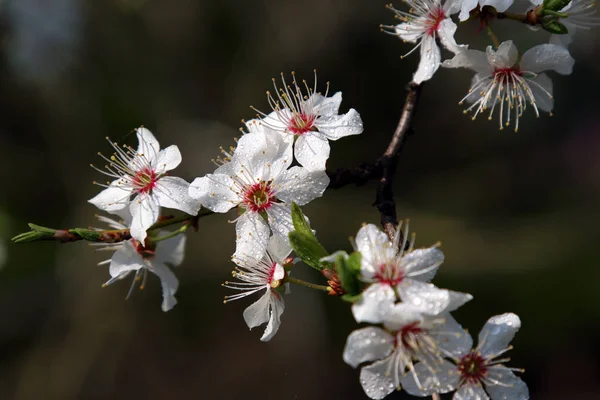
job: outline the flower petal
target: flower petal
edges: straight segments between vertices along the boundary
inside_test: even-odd
[[[423,36],[423,30],[418,28],[414,22],[410,23],[403,23],[396,25],[394,29],[397,35],[404,41],[415,43]]]
[[[444,356],[451,356],[458,359],[471,350],[473,345],[473,341],[469,333],[448,313],[443,315],[444,320],[444,324],[440,326],[430,330],[429,334],[438,342],[438,347],[442,352]]]
[[[164,263],[168,263],[174,266],[179,266],[183,262],[185,250],[186,236],[182,234],[156,243],[156,249],[155,262]],[[161,236],[168,232],[161,232]]]
[[[492,70],[488,61],[486,53],[476,50],[469,50],[458,52],[452,59],[446,60],[442,63],[442,67],[453,68],[469,68],[485,76],[489,75]]]
[[[508,68],[513,67],[516,63],[518,59],[518,51],[516,47],[511,40],[503,42],[498,48],[497,51],[494,51],[492,46],[487,46],[486,52],[489,64],[496,68]]]
[[[162,288],[163,300],[161,308],[165,312],[169,311],[178,303],[174,296],[178,288],[179,283],[177,278],[171,270],[164,264],[157,262],[150,262],[150,266],[149,269],[160,278]]]
[[[114,278],[126,273],[139,270],[145,266],[144,261],[135,250],[129,241],[122,244],[115,252],[110,260],[109,273]]]
[[[459,20],[462,22],[467,20],[470,16],[470,11],[471,11],[476,8],[478,4],[478,0],[462,0],[460,3],[460,9]]]
[[[291,206],[284,204],[278,203],[280,204],[273,204],[267,211],[268,218],[270,227],[274,235],[278,235],[287,243],[289,243],[288,233],[294,230],[291,213]]]
[[[156,187],[154,188],[152,192],[159,206],[182,211],[193,216],[197,214],[200,208],[200,201],[189,196],[189,192],[190,184],[181,178],[172,176],[164,176],[158,180]]]
[[[470,295],[438,288],[434,285],[430,283],[426,283],[411,279],[405,279],[397,285],[396,289],[402,301],[407,303],[417,308],[423,313],[429,315],[438,315],[444,312],[448,312],[457,308],[473,298]]]
[[[156,158],[153,160],[152,165],[158,175],[161,175],[168,171],[172,170],[178,166],[181,163],[182,159],[181,153],[176,145],[171,145],[158,153]]]
[[[292,250],[292,249],[288,241],[284,240],[281,236],[277,235],[272,235],[269,240],[268,247],[267,245],[267,250],[271,255],[275,261],[280,262],[284,260],[284,259],[288,257]]]
[[[268,323],[262,336],[260,340],[266,342],[273,338],[277,332],[281,323],[281,316],[284,312],[285,306],[283,299],[280,294],[273,290],[269,290],[268,292],[270,296],[270,315]]]
[[[432,78],[432,77],[439,67],[441,63],[441,55],[439,47],[437,45],[433,36],[428,34],[423,36],[420,51],[420,61],[417,70],[414,75],[413,78],[414,83],[419,84]]]
[[[136,134],[139,142],[137,151],[136,155],[142,156],[151,163],[157,156],[159,152],[160,148],[159,142],[149,130],[142,126],[142,127],[136,129]]]
[[[438,34],[441,44],[448,50],[456,54],[463,52],[469,47],[465,45],[458,45],[454,37],[455,33],[457,29],[457,25],[449,18],[444,18],[440,23],[438,29]]]
[[[324,134],[329,140],[337,140],[340,138],[352,135],[356,135],[362,133],[364,129],[362,120],[359,113],[355,109],[351,109],[346,113],[341,115],[337,115],[326,118],[319,118],[316,125],[320,132]]]
[[[441,394],[450,392],[456,389],[459,384],[460,375],[455,365],[445,360],[440,364],[436,364],[434,368],[427,366],[421,362],[416,364],[413,371],[409,371],[401,380],[402,386],[405,391],[412,395],[421,397],[430,396],[435,393]]]
[[[417,308],[409,304],[403,302],[399,302],[390,307],[388,307],[382,311],[384,325],[388,330],[397,331],[408,325],[414,324],[416,323],[420,325],[424,323],[425,319],[421,311]]]
[[[497,385],[490,385],[486,384],[485,389],[492,399],[528,400],[529,398],[529,394],[528,387],[522,379],[518,377],[508,368],[501,366],[496,366],[489,369],[490,378],[501,383]]]
[[[263,295],[255,302],[246,308],[243,313],[243,317],[248,327],[251,329],[269,321],[270,315],[269,317],[270,289],[267,289]]]
[[[392,374],[396,373],[396,369],[393,366],[393,355],[383,360],[362,368],[360,375],[360,381],[364,391],[369,398],[378,400],[384,398],[396,390]]]
[[[321,136],[321,134],[317,132],[314,133],[310,132],[299,137],[294,146],[294,154],[298,162],[309,171],[324,171],[326,167],[326,163],[330,155],[330,146],[327,139]]]
[[[355,239],[357,250],[362,254],[361,265],[361,272],[364,277],[368,278],[372,278],[380,264],[383,264],[395,258],[397,251],[392,244],[386,234],[373,224],[366,224],[358,232]]]
[[[498,12],[504,12],[513,4],[514,0],[480,0],[479,3],[481,7],[488,6],[494,7]]]
[[[371,361],[380,360],[388,356],[394,350],[394,337],[382,329],[377,327],[367,327],[353,331],[347,338],[343,354],[343,358],[346,363],[355,368],[361,363]]]
[[[520,65],[523,71],[536,73],[548,70],[553,70],[561,74],[566,75],[571,74],[575,62],[566,48],[552,44],[541,44],[530,49],[523,54]]]
[[[275,188],[277,198],[289,204],[293,202],[299,205],[304,205],[317,198],[322,196],[329,183],[329,178],[324,170],[310,171],[303,167],[295,166],[286,171],[279,179]]]
[[[424,282],[430,281],[435,275],[439,266],[444,262],[444,254],[438,247],[434,246],[424,249],[417,249],[403,256],[401,260],[401,264],[405,272],[405,276]]]
[[[188,193],[191,198],[196,199],[205,207],[214,212],[220,213],[224,213],[236,206],[241,202],[241,197],[235,186],[234,182],[228,175],[222,174],[209,174],[205,176],[197,178],[190,184]]]
[[[306,102],[312,105],[312,106],[322,118],[328,118],[332,116],[336,116],[339,112],[339,108],[341,104],[342,100],[342,92],[336,92],[332,97],[326,97],[318,93],[313,93]]]
[[[260,181],[268,181],[276,178],[287,168],[292,164],[293,156],[292,151],[293,137],[289,135],[283,135],[266,127],[262,131],[245,134],[239,140],[231,164],[233,173],[238,174],[242,173],[250,176],[253,180]]]
[[[478,349],[482,355],[486,358],[495,356],[500,352],[506,349],[521,325],[521,321],[517,315],[512,313],[507,313],[495,316],[490,318],[486,323],[479,334],[479,338]]]
[[[129,203],[132,191],[130,188],[126,188],[119,184],[120,180],[115,180],[105,189],[93,198],[88,201],[100,209],[109,212],[113,212],[125,208]]]
[[[242,260],[246,260],[250,258],[260,260],[265,253],[269,238],[269,227],[262,217],[256,213],[248,211],[238,218],[236,225],[236,249],[234,257]]]
[[[396,296],[393,289],[388,285],[376,283],[372,284],[363,292],[360,300],[352,305],[352,312],[356,322],[381,323],[383,319],[383,315],[388,308],[392,307],[396,299]]]
[[[465,384],[458,389],[453,396],[453,400],[489,400],[488,396],[480,385],[472,384]]]
[[[152,195],[144,194],[145,195],[140,194],[131,202],[129,208],[132,215],[132,222],[130,228],[131,236],[143,244],[147,235],[146,230],[158,220],[160,208]]]

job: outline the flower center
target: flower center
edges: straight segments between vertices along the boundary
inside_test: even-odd
[[[414,322],[402,327],[398,332],[396,340],[400,342],[405,347],[409,349],[417,350],[419,345],[419,340],[418,340],[423,332],[419,322]]]
[[[152,191],[156,186],[158,179],[158,177],[154,170],[148,167],[146,167],[136,172],[131,181],[135,191],[139,193],[148,193]]]
[[[438,29],[441,23],[445,18],[445,13],[442,7],[438,7],[431,10],[428,15],[427,22],[427,35],[433,36]]]
[[[511,67],[509,68],[495,68],[493,76],[497,79],[499,80],[505,78],[509,78],[513,76],[514,75],[518,76],[522,76],[522,73],[519,67]]]
[[[301,135],[307,132],[315,130],[314,123],[316,116],[314,115],[303,113],[294,113],[290,119],[288,128],[290,132],[296,135]]]
[[[400,283],[404,279],[404,275],[402,270],[398,264],[393,262],[389,262],[380,264],[375,274],[375,278],[379,283],[386,284],[390,286],[395,286]]]
[[[255,212],[263,212],[270,208],[274,201],[276,201],[271,185],[271,181],[262,181],[248,187],[245,192],[243,199],[243,202],[248,210]]]
[[[475,351],[471,351],[470,353],[462,357],[458,365],[458,369],[461,375],[463,381],[474,384],[480,382],[485,376],[487,372],[487,365],[485,360],[479,353]]]
[[[155,255],[155,246],[153,246],[149,245],[148,247],[144,247],[142,243],[137,240],[132,238],[133,239],[130,239],[133,246],[137,253],[144,259],[150,259],[154,257]]]
[[[271,288],[276,288],[280,286],[281,282],[281,280],[277,279],[278,280],[274,280],[274,276],[278,266],[277,262],[273,262],[269,271],[269,276],[268,281]]]

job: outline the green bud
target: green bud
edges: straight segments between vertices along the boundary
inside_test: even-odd
[[[554,19],[546,21],[545,19],[542,23],[542,27],[547,31],[554,34],[566,34],[568,33],[568,29],[561,23]]]
[[[74,233],[78,235],[82,238],[87,241],[99,241],[100,235],[101,237],[101,232],[88,229],[78,228],[73,229],[69,230],[69,232]]]
[[[340,254],[336,257],[335,268],[343,288],[347,295],[352,296],[360,295],[361,291],[361,283],[359,279],[360,269],[361,255],[358,251],[347,256]]]
[[[560,11],[561,10],[568,5],[571,1],[572,0],[544,0],[543,5],[544,11],[542,11],[542,13],[546,10],[556,11]]]

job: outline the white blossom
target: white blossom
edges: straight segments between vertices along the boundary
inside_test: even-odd
[[[546,44],[538,45],[525,52],[520,58],[517,48],[511,40],[502,43],[496,52],[490,45],[487,49],[486,53],[474,50],[469,50],[459,53],[451,60],[444,61],[444,66],[452,68],[465,67],[474,70],[476,74],[468,94],[461,100],[460,105],[465,100],[471,104],[465,112],[474,110],[473,119],[479,114],[490,108],[488,119],[492,119],[494,110],[498,109],[500,129],[511,124],[511,116],[515,121],[515,132],[519,126],[519,120],[529,103],[539,117],[539,109],[550,113],[553,107],[552,80],[541,71],[552,70],[565,75],[571,73],[574,62],[567,49],[553,44]]]
[[[109,264],[109,272],[111,277],[104,286],[109,285],[134,273],[134,278],[127,297],[131,294],[136,284],[141,281],[140,288],[145,288],[148,270],[160,278],[163,296],[162,310],[166,312],[173,308],[177,302],[175,296],[179,283],[177,278],[167,265],[178,266],[183,262],[186,237],[181,234],[174,237],[160,241],[150,246],[145,247],[135,238],[125,241],[112,244],[106,243],[96,244],[102,246],[98,250],[114,251],[112,258],[97,264],[102,265]],[[131,221],[131,216],[124,210],[119,212],[125,219],[125,223],[118,222],[106,217],[98,217],[102,221],[107,223],[114,229],[127,229]],[[158,236],[169,234],[165,231],[159,231]]]
[[[363,133],[363,123],[358,112],[354,108],[343,114],[339,113],[342,97],[342,92],[335,93],[332,97],[328,97],[329,83],[324,95],[317,92],[317,79],[315,70],[315,80],[313,88],[308,87],[306,81],[301,82],[305,92],[298,83],[294,72],[292,72],[292,86],[288,85],[281,73],[282,87],[278,88],[273,78],[274,94],[267,92],[268,102],[273,111],[267,115],[257,110],[262,118],[250,120],[246,124],[250,132],[260,130],[263,125],[283,135],[285,141],[294,141],[294,156],[301,165],[310,171],[325,170],[325,166],[330,154],[329,140],[334,141],[347,136]]]
[[[443,5],[441,0],[405,0],[411,10],[406,12],[395,9],[390,4],[389,8],[396,13],[396,17],[404,22],[394,26],[382,26],[387,32],[397,36],[405,41],[418,44],[403,57],[405,57],[420,47],[420,60],[418,68],[413,77],[413,81],[418,84],[431,79],[441,64],[441,52],[436,42],[438,38],[444,47],[454,53],[462,52],[467,46],[457,44],[454,37],[457,27],[450,16],[457,11],[457,3],[453,0],[447,0]]]
[[[281,136],[272,132],[261,131],[243,135],[240,139],[231,160],[220,167],[212,174],[195,179],[190,188],[190,195],[198,200],[207,208],[218,213],[224,213],[237,206],[241,214],[236,220],[236,256],[246,254],[260,259],[264,253],[271,233],[280,236],[288,242],[288,234],[293,228],[291,216],[291,202],[303,205],[321,196],[330,180],[324,171],[311,171],[299,166],[290,167],[292,163],[292,152],[291,143],[283,140]]]
[[[352,306],[352,312],[357,322],[380,323],[383,313],[396,302],[397,298],[417,308],[426,314],[433,315],[452,311],[473,298],[471,295],[437,288],[429,282],[433,277],[445,258],[442,252],[437,246],[423,249],[413,249],[413,244],[406,248],[408,232],[406,228],[403,242],[399,244],[400,228],[394,242],[391,242],[386,234],[373,224],[368,224],[361,228],[356,237],[356,248],[361,254],[361,280],[371,283],[362,294],[361,299]]]
[[[137,151],[128,146],[121,147],[116,143],[110,142],[116,152],[110,157],[101,156],[107,163],[104,170],[91,166],[115,180],[106,184],[96,183],[106,189],[88,201],[101,209],[111,213],[128,208],[132,216],[131,235],[143,245],[147,235],[146,230],[157,221],[161,207],[180,210],[191,215],[197,215],[201,205],[188,196],[189,183],[178,177],[168,176],[167,172],[177,167],[181,161],[181,155],[177,146],[173,145],[161,150],[158,142],[148,129],[141,127],[136,130],[139,145]]]
[[[465,333],[461,326],[447,313],[434,316],[424,314],[412,305],[398,303],[386,311],[383,319],[384,329],[372,326],[356,330],[348,336],[343,355],[343,360],[354,368],[363,363],[376,361],[362,368],[360,374],[360,382],[366,394],[373,399],[381,399],[403,386],[405,381],[410,377],[410,382],[420,381],[420,376],[415,375],[415,363],[427,366],[433,375],[444,362],[443,355],[452,353],[453,349],[465,350]]]
[[[283,266],[291,251],[291,247],[280,236],[272,236],[269,241],[267,250],[262,258],[257,259],[250,255],[241,255],[233,260],[238,264],[232,275],[239,280],[235,282],[228,281],[223,284],[224,287],[238,291],[235,295],[225,296],[225,302],[236,300],[264,290],[264,293],[258,301],[247,307],[243,314],[244,320],[250,329],[268,323],[260,341],[269,341],[278,331],[281,321],[281,316],[284,311],[285,306],[282,294],[281,285],[286,273]]]
[[[506,313],[489,319],[480,333],[478,346],[471,350],[472,340],[468,333],[463,333],[464,342],[458,347],[453,348],[450,353],[446,354],[453,362],[445,361],[436,370],[434,375],[427,364],[421,363],[414,365],[415,374],[408,376],[403,382],[403,387],[408,393],[418,396],[430,396],[434,393],[444,393],[456,390],[453,400],[481,400],[490,398],[494,400],[525,400],[529,398],[529,393],[526,384],[512,372],[522,370],[506,367],[501,364],[510,360],[506,358],[497,358],[513,348],[509,344],[521,325],[519,317],[511,313]]]

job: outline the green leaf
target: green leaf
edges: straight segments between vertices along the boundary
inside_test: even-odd
[[[572,0],[544,0],[543,5],[543,9],[542,13],[546,10],[556,11],[560,11],[561,10],[568,5],[571,1]]]
[[[35,231],[40,232],[46,233],[54,235],[56,232],[56,230],[54,229],[44,227],[36,225],[32,223],[29,223],[28,225],[31,229]]]
[[[69,231],[74,232],[77,234],[82,238],[85,240],[90,241],[98,241],[101,235],[101,232],[88,229],[78,228],[76,228]]]
[[[566,34],[568,33],[568,29],[561,23],[556,20],[552,19],[547,21],[545,19],[542,23],[542,26],[545,30],[554,34]]]
[[[347,257],[340,253],[336,259],[335,268],[343,288],[349,296],[353,296],[361,294],[361,283],[359,279],[361,258],[361,253],[356,252]]]
[[[289,233],[290,243],[296,254],[304,262],[308,265],[320,271],[324,268],[320,261],[320,259],[328,255],[328,253],[322,245],[318,241],[312,232],[309,234],[298,231],[293,231]]]
[[[359,294],[353,295],[349,294],[345,294],[340,297],[343,301],[351,303],[355,303],[362,299],[362,293]]]
[[[295,231],[307,234],[314,235],[300,207],[296,203],[292,203],[292,219]]]

